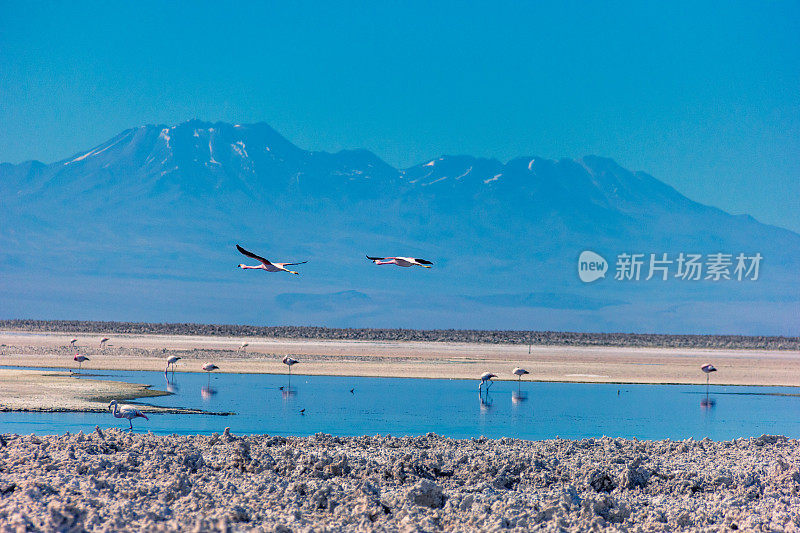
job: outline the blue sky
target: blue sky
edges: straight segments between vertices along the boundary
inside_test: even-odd
[[[0,1],[0,161],[57,160],[103,141],[125,128],[148,123],[176,123],[191,118],[244,123],[266,121],[302,148],[328,150],[363,147],[402,168],[441,154],[470,154],[507,160],[519,154],[558,158],[596,154],[614,158],[625,167],[649,172],[696,200],[736,213],[750,213],[762,221],[800,231],[800,2],[680,2],[438,3],[418,2],[340,3],[290,2],[249,4],[124,2],[32,3]]]

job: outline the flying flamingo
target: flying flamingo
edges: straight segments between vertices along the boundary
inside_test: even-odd
[[[167,365],[165,369],[165,375],[166,373],[169,368],[171,364],[174,373],[176,362],[181,359],[181,357],[173,355],[171,356],[170,356],[166,359]]]
[[[100,340],[100,347],[101,349],[105,347],[105,345],[110,339],[106,337],[105,337]]]
[[[239,263],[238,267],[244,269],[261,269],[270,272],[280,272],[278,271],[289,272],[297,275],[300,273],[284,268],[288,266],[303,264],[307,263],[307,261],[292,263],[273,263],[266,259],[244,249],[237,244],[236,247],[238,251],[244,255],[257,260],[261,262],[261,264],[256,266],[250,266]]]
[[[209,383],[210,385],[210,372],[220,368],[218,366],[214,364],[209,362],[210,363],[207,363],[202,366],[202,370],[203,370],[207,372],[209,377],[208,376]]]
[[[132,419],[139,417],[149,420],[147,416],[140,411],[128,405],[124,405],[120,409],[116,400],[112,400],[108,406],[109,410],[113,409],[112,413],[114,417],[127,419],[130,425],[129,429],[132,430]]]
[[[386,265],[393,264],[402,267],[420,266],[426,268],[430,268],[434,264],[428,260],[409,257],[377,257],[365,256],[376,265]]]
[[[485,382],[487,385],[487,389],[486,387],[487,393],[492,383],[491,380],[494,377],[498,377],[494,374],[489,372],[485,372],[480,376],[479,393],[481,390]]]
[[[76,354],[73,359],[74,361],[79,362],[79,370],[80,372],[82,366],[82,362],[90,360],[89,359],[89,358],[83,355]]]
[[[248,344],[250,343],[244,342],[240,344],[240,350],[245,351],[246,351],[246,347],[250,345]]]

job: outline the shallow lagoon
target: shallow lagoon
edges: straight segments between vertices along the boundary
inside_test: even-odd
[[[709,438],[718,440],[774,434],[800,438],[800,388],[770,387],[711,386],[707,397],[705,383],[694,386],[678,385],[582,384],[570,383],[496,382],[487,394],[478,395],[477,381],[450,380],[313,376],[255,374],[212,374],[179,373],[108,371],[84,371],[82,379],[108,379],[150,384],[156,389],[173,391],[173,395],[147,399],[147,403],[159,406],[197,408],[215,412],[235,412],[231,416],[152,414],[149,420],[135,419],[134,430],[166,434],[174,433],[187,434],[220,432],[227,426],[236,434],[310,435],[319,432],[341,435],[416,435],[432,432],[456,438],[484,436],[530,439],[599,437],[604,436],[649,439]],[[128,422],[103,413],[11,413],[0,413],[0,430],[4,433],[27,433],[48,434],[94,430],[94,425],[126,427]]]

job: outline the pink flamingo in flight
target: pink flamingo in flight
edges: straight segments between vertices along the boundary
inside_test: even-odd
[[[424,268],[431,268],[433,263],[424,259],[408,257],[377,257],[365,256],[376,265],[386,265],[393,264],[402,267],[420,266]]]
[[[239,252],[248,257],[258,260],[262,264],[255,266],[250,266],[239,263],[238,267],[244,269],[259,269],[271,272],[277,272],[281,271],[299,275],[298,272],[290,270],[284,267],[308,263],[307,261],[292,263],[274,263],[264,258],[246,250],[237,244],[236,247]]]

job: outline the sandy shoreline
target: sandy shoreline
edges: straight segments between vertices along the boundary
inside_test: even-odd
[[[302,361],[292,370],[300,374],[395,377],[474,379],[484,371],[492,371],[502,379],[514,379],[510,372],[514,366],[523,366],[532,373],[525,378],[535,381],[696,384],[704,379],[698,368],[708,361],[720,369],[713,377],[714,383],[735,385],[800,386],[800,351],[782,350],[753,350],[536,346],[530,348],[521,345],[409,342],[337,341],[146,335],[112,336],[106,348],[99,349],[100,336],[79,336],[76,350],[68,345],[72,335],[12,332],[0,332],[0,365],[40,367],[69,367],[75,365],[70,358],[77,352],[90,357],[83,367],[90,369],[164,370],[166,356],[174,354],[182,357],[177,370],[197,372],[204,361],[214,361],[222,372],[258,373],[283,373],[287,370],[279,361],[286,354]],[[238,349],[243,342],[249,343],[245,350]]]
[[[515,379],[510,370],[520,365],[532,373],[524,379],[533,381],[609,383],[696,384],[705,381],[699,366],[710,361],[719,369],[712,377],[713,384],[777,386],[800,386],[800,351],[648,348],[535,346],[530,349],[520,345],[414,342],[336,341],[147,335],[112,336],[104,348],[99,346],[101,337],[79,336],[76,348],[69,345],[72,335],[16,332],[0,332],[0,366],[44,368],[76,368],[72,358],[77,352],[91,359],[83,363],[83,371],[122,370],[164,371],[166,357],[173,354],[182,357],[176,368],[178,372],[200,372],[203,362],[212,361],[220,367],[219,372],[284,374],[287,369],[279,360],[286,354],[302,361],[292,369],[295,374],[314,375],[458,379],[473,380],[486,370],[497,374],[499,379]],[[0,410],[62,410],[103,411],[109,398],[128,399],[152,395],[157,391],[132,388],[127,384],[62,378],[65,373],[38,374],[18,369],[0,369],[0,386],[15,391],[0,398]],[[249,343],[245,349],[240,348],[243,342]]]
[[[210,413],[195,409],[169,408],[147,405],[146,400],[153,397],[164,396],[170,393],[152,389],[147,385],[100,379],[87,371],[77,375],[66,372],[0,368],[0,411],[57,412],[108,412],[108,403],[114,398],[120,402],[134,400],[139,410],[147,412],[186,414],[228,414],[226,413]]]
[[[768,436],[724,442],[700,441],[642,441],[611,438],[530,442],[510,439],[453,440],[430,434],[418,437],[335,437],[320,434],[304,438],[264,436],[157,436],[114,431],[44,437],[5,435],[0,444],[0,521],[4,530],[93,531],[447,531],[584,531],[604,529],[611,531],[797,531],[800,525],[800,441]]]

